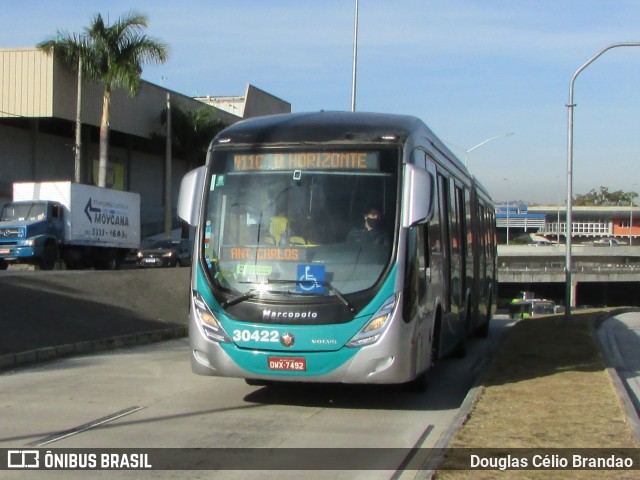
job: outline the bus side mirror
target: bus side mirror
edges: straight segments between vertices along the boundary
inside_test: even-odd
[[[200,214],[201,197],[203,190],[204,178],[205,180],[206,167],[203,166],[195,169],[185,174],[181,182],[177,206],[177,215],[191,226],[196,226],[199,220]]]
[[[431,221],[433,214],[433,190],[434,180],[432,175],[426,170],[419,168],[412,164],[404,164],[404,171],[403,196],[402,227],[407,228],[424,221]]]

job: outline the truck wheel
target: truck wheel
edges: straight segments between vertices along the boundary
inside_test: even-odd
[[[96,270],[114,270],[118,269],[119,265],[119,260],[118,253],[113,249],[109,249],[106,251],[99,252],[94,260]]]
[[[44,249],[43,256],[39,264],[41,270],[53,270],[58,259],[58,254],[56,245],[53,243],[46,243]]]

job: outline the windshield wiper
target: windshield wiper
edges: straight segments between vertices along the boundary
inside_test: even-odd
[[[327,281],[318,281],[316,280],[312,282],[311,281],[293,280],[280,280],[276,279],[274,280],[270,279],[266,282],[269,283],[292,284],[298,285],[312,283],[323,286],[329,289],[348,309],[352,313],[356,311],[356,310],[351,304],[343,295],[340,291],[331,285],[331,283]],[[304,295],[314,295],[313,293],[309,293],[295,292]]]
[[[221,302],[221,307],[224,308],[241,303],[254,297],[260,294],[281,294],[286,295],[291,293],[287,291],[271,290],[264,290],[252,289],[247,292],[236,297]],[[252,283],[250,282],[238,282],[241,283]]]
[[[221,302],[221,307],[224,308],[243,302],[255,296],[259,292],[256,290],[251,290],[236,297]]]
[[[276,290],[264,290],[252,289],[247,292],[236,297],[226,300],[221,303],[221,307],[224,308],[243,302],[254,297],[259,294],[282,294],[280,295],[295,294],[313,296],[313,293],[296,292]],[[356,311],[355,307],[344,297],[342,293],[327,281],[315,281],[312,283],[323,286],[329,289],[348,309],[352,313]],[[310,281],[290,280],[268,279],[266,283],[269,284],[291,284],[298,285],[311,283]],[[242,283],[251,283],[249,282],[239,282]]]

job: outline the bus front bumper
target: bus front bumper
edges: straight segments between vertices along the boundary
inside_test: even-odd
[[[192,371],[198,375],[231,377],[293,382],[395,384],[407,382],[415,378],[414,363],[410,357],[411,348],[409,344],[411,335],[406,332],[398,332],[386,341],[359,348],[343,348],[333,351],[311,352],[284,352],[251,350],[239,348],[232,343],[214,343],[205,339],[197,327],[192,323],[189,328],[190,342],[192,348],[191,357]],[[274,370],[269,367],[282,359],[303,362],[305,371],[281,370]]]

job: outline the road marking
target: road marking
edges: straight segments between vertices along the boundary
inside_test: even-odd
[[[28,447],[40,447],[89,430],[136,412],[144,408],[139,406],[134,406],[120,411],[66,431],[60,432],[46,437],[26,445]]]

